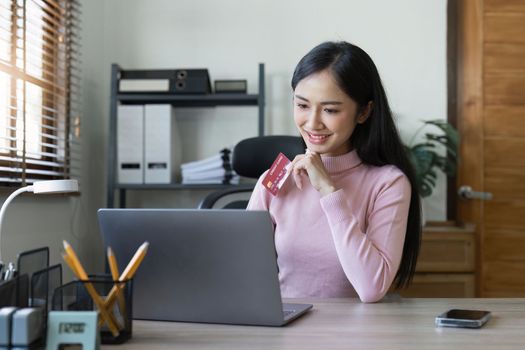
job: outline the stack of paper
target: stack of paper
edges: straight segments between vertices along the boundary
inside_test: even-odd
[[[226,148],[222,150],[219,154],[213,156],[202,160],[181,164],[182,176],[182,184],[239,184],[239,177],[232,169],[230,158],[231,150]]]

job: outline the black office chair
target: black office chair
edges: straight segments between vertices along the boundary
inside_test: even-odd
[[[280,151],[284,154],[292,161],[297,154],[305,153],[304,146],[300,137],[292,136],[272,135],[274,136],[264,136],[245,139],[239,142],[234,148],[232,154],[232,168],[238,175],[249,178],[257,179],[270,167]],[[213,192],[207,195],[201,202],[197,208],[202,209],[245,209],[248,203],[254,184],[248,184],[246,185],[240,185],[233,188]]]

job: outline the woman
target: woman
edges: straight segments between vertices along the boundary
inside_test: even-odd
[[[294,120],[306,146],[305,154],[298,155],[292,162],[291,175],[275,197],[263,187],[259,179],[248,205],[248,210],[269,210],[275,226],[275,238],[282,297],[349,297],[358,295],[363,302],[379,301],[389,290],[394,281],[397,288],[408,285],[414,272],[421,239],[420,204],[414,174],[398,135],[377,69],[369,56],[357,46],[344,42],[326,42],[314,48],[299,62],[292,79],[292,87],[294,94]]]

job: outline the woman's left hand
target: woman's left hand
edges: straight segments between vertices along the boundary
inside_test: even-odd
[[[296,184],[299,189],[302,189],[302,175],[306,175],[315,189],[320,192],[322,196],[336,191],[335,186],[322,161],[320,155],[315,152],[307,151],[306,154],[297,155],[292,162],[290,169]]]

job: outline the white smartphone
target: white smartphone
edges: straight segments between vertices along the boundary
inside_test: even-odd
[[[481,327],[490,319],[491,315],[490,311],[474,310],[456,309],[452,309],[447,311],[442,314],[437,316],[435,320],[436,326],[447,327],[477,328]]]

